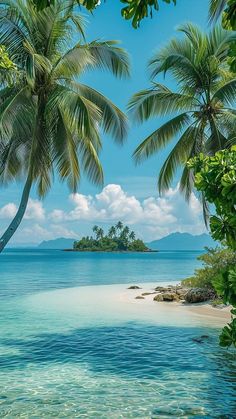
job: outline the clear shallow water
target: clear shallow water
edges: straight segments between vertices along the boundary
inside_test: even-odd
[[[136,418],[201,417],[226,419],[236,417],[236,363],[234,353],[219,348],[217,344],[218,330],[210,327],[196,317],[169,316],[164,312],[155,311],[156,306],[146,310],[140,305],[115,300],[111,286],[106,290],[102,287],[92,288],[87,286],[102,284],[174,281],[191,274],[196,264],[196,253],[175,253],[135,255],[101,254],[75,254],[34,250],[30,252],[22,251],[9,252],[0,256],[0,280],[1,286],[0,309],[1,326],[0,337],[0,417],[32,418],[71,417],[104,418]],[[197,343],[194,339],[204,334],[210,336],[201,344]],[[84,288],[66,288],[80,286]]]

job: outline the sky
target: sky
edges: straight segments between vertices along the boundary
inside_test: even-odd
[[[155,118],[141,125],[130,124],[127,141],[123,147],[117,146],[109,136],[103,135],[103,149],[101,155],[105,179],[103,187],[97,188],[83,178],[77,193],[72,196],[66,185],[55,180],[54,185],[44,200],[40,202],[33,188],[24,220],[12,240],[10,244],[34,244],[59,237],[79,238],[86,234],[90,234],[93,224],[100,224],[105,230],[120,219],[132,227],[138,235],[146,241],[157,239],[176,231],[200,234],[205,231],[200,203],[193,193],[188,205],[178,190],[178,175],[174,181],[172,187],[165,195],[160,197],[157,190],[157,179],[158,173],[173,144],[139,166],[135,166],[131,156],[138,144],[149,134],[167,119]],[[87,15],[87,26],[86,37],[88,41],[97,40],[120,40],[122,46],[129,52],[132,66],[131,78],[127,80],[116,79],[107,72],[93,71],[84,75],[82,81],[104,94],[124,111],[132,94],[149,86],[149,74],[147,70],[147,63],[154,53],[175,36],[180,36],[176,30],[179,25],[189,20],[207,30],[208,0],[178,0],[176,6],[160,2],[160,10],[151,18],[143,20],[139,29],[133,29],[130,22],[122,19],[120,15],[121,6],[117,0],[107,0],[91,15]],[[0,189],[0,233],[4,231],[14,215],[20,200],[23,184],[15,183]],[[166,79],[165,83],[172,89],[176,88],[174,81]]]

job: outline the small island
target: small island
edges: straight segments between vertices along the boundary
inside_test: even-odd
[[[96,225],[92,229],[95,236],[90,236],[82,237],[79,241],[75,241],[74,244],[73,249],[65,249],[68,251],[73,251],[112,252],[153,252],[153,250],[149,249],[141,239],[137,239],[134,231],[131,231],[128,226],[124,226],[120,220],[116,225],[110,227],[107,234],[105,234],[103,229]]]

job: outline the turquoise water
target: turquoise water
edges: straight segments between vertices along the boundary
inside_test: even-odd
[[[177,312],[171,315],[161,309],[161,305],[144,305],[137,302],[133,304],[116,295],[126,293],[127,285],[114,285],[135,283],[142,284],[175,281],[192,274],[195,267],[200,265],[196,260],[197,252],[161,252],[157,254],[116,254],[66,253],[58,251],[19,250],[6,252],[0,256],[0,316],[1,320],[0,343],[0,417],[19,418],[83,417],[92,418],[203,418],[236,418],[236,361],[233,352],[220,349],[217,344],[218,329],[208,321],[196,315]],[[201,345],[194,339],[202,335],[208,336]]]

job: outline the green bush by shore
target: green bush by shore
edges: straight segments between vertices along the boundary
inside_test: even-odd
[[[222,273],[236,266],[236,252],[228,248],[222,248],[218,247],[214,249],[208,248],[206,253],[198,257],[199,260],[203,262],[203,268],[196,269],[194,275],[182,281],[182,286],[193,287],[198,287],[203,288],[214,289],[219,297],[221,297],[219,289],[219,284]]]

